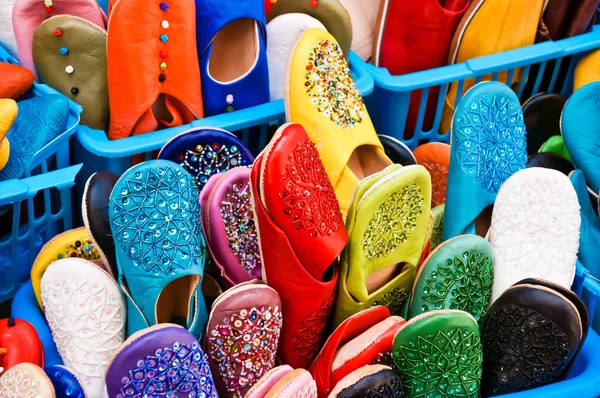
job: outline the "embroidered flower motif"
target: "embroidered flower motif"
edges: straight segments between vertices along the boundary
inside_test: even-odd
[[[421,164],[427,169],[431,176],[432,186],[432,202],[431,204],[432,208],[445,203],[446,199],[447,185],[448,169],[446,166],[436,162],[425,162]]]
[[[32,377],[27,370],[22,370],[17,367],[13,367],[4,373],[0,379],[0,396],[4,398],[35,398],[40,397],[40,388],[39,381]]]
[[[299,391],[294,395],[294,398],[316,398],[317,396],[317,392],[316,381],[312,380],[307,384]]]
[[[251,205],[251,197],[248,184],[237,183],[232,186],[230,190],[226,193],[225,199],[220,204],[220,213],[225,225],[226,233],[230,248],[233,254],[248,273],[252,273],[255,270],[260,271],[261,267],[261,262],[259,248],[258,237]]]
[[[353,79],[347,62],[338,44],[324,40],[317,43],[310,54],[305,76],[306,80],[305,85],[307,95],[312,98],[312,102],[317,108],[321,112],[332,121],[342,128],[351,128],[362,122],[365,115],[365,107],[362,96]]]
[[[400,316],[402,312],[402,308],[409,294],[402,288],[396,287],[386,292],[377,300],[373,302],[372,306],[382,305],[387,307],[391,314]]]
[[[91,240],[85,237],[82,241],[77,240],[73,243],[66,244],[64,253],[60,253],[57,255],[57,259],[67,258],[72,257],[76,257],[92,261],[101,259],[95,246]]]
[[[419,186],[415,184],[411,184],[393,193],[375,210],[372,218],[369,223],[361,243],[366,257],[370,259],[387,256],[408,239],[416,227],[417,220],[423,210],[424,199]]]
[[[433,223],[430,241],[430,252],[434,250],[442,241],[443,226],[444,214],[443,210],[437,214],[434,213]]]
[[[285,166],[285,170],[282,174],[283,191],[280,195],[286,207],[284,213],[291,218],[291,224],[298,230],[303,229],[307,231],[311,237],[315,237],[319,234],[323,236],[329,236],[343,227],[342,217],[337,199],[330,181],[319,156],[314,143],[310,141],[298,144],[289,157],[289,163]]]
[[[431,305],[424,304],[421,309],[424,312],[435,309],[453,309],[460,310],[470,313],[478,321],[483,318],[487,310],[491,293],[493,269],[492,258],[479,252],[471,251],[447,260],[443,264],[439,264],[426,281],[426,285],[423,289],[422,299]]]
[[[479,394],[482,360],[482,350],[479,336],[472,331],[458,328],[445,331],[416,336],[409,342],[396,348],[393,353],[395,364],[402,379],[405,390],[407,396],[422,398],[433,396],[462,397],[477,398]]]
[[[196,145],[195,150],[189,149],[178,156],[178,161],[195,179],[197,186],[201,190],[212,175],[225,172],[232,168],[247,165],[248,161],[240,152],[238,147],[234,145],[229,146],[218,143],[214,143],[210,145]]]
[[[405,397],[404,393],[401,379],[397,376],[396,376],[389,379],[373,388],[371,388],[364,392],[363,398],[376,398],[399,397]]]
[[[144,271],[158,275],[163,274],[167,275],[199,265],[203,262],[204,246],[199,220],[200,214],[198,199],[198,191],[189,174],[183,172],[175,166],[135,172],[133,177],[129,176],[118,188],[118,195],[114,195],[112,199],[113,213],[110,220],[114,238],[117,242],[117,250],[122,250],[133,262],[134,266],[141,267]]]
[[[482,188],[492,192],[497,192],[504,181],[517,171],[525,168],[527,164],[526,141],[526,131],[520,104],[503,97],[492,95],[483,95],[472,102],[463,115],[455,120],[453,143],[458,148],[457,159],[465,172],[480,181]]]
[[[335,294],[335,290],[328,300],[322,303],[320,307],[311,313],[309,317],[299,323],[297,334],[292,338],[294,348],[299,354],[301,358],[313,360],[321,346],[325,337],[324,332],[334,300]]]
[[[274,366],[282,322],[282,315],[278,306],[262,306],[248,310],[244,309],[224,319],[222,324],[218,324],[210,333],[208,338],[210,355],[217,365],[220,375],[224,382],[228,391],[236,398],[242,398],[249,389],[269,370]]]
[[[150,355],[137,361],[137,368],[129,371],[129,375],[121,378],[121,392],[116,398],[152,396],[158,396],[173,397],[178,396],[195,397],[218,398],[206,356],[202,351],[198,343],[194,341],[191,345],[175,342],[170,346],[157,349],[154,355]]]

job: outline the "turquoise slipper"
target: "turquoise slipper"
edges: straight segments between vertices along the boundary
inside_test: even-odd
[[[600,278],[600,266],[598,250],[600,247],[600,219],[593,209],[585,179],[581,170],[575,170],[569,176],[576,193],[581,209],[580,243],[578,254],[578,259],[593,277]]]

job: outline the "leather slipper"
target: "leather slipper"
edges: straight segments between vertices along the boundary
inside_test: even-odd
[[[9,98],[15,100],[19,100],[31,87],[33,85],[34,77],[31,71],[19,65],[4,62],[0,62],[0,98]]]
[[[44,347],[38,336],[36,329],[27,321],[11,317],[9,318],[0,320],[0,352],[3,352],[0,356],[0,368],[3,372],[20,363],[25,362],[31,363],[41,367],[44,367]]]
[[[566,102],[565,98],[561,95],[557,93],[539,93],[526,100],[523,104],[523,117],[527,132],[527,153],[531,155],[538,152],[539,149],[546,140],[552,136],[556,135],[560,135],[560,116]]]
[[[86,398],[87,394],[82,382],[79,379],[76,374],[66,367],[61,365],[56,365],[44,368],[44,371],[52,383],[57,398]]]
[[[317,392],[315,382],[308,371],[299,368],[290,372],[278,381],[264,397],[267,398],[317,398]]]
[[[55,398],[55,392],[52,383],[41,368],[36,365],[29,363],[20,363],[2,374],[0,378],[0,396],[8,398],[28,397],[51,398]]]
[[[395,164],[399,164],[403,166],[413,165],[418,164],[414,154],[406,144],[399,140],[393,137],[379,134],[378,137],[380,141],[383,146],[385,153],[391,161]]]
[[[383,365],[366,365],[345,376],[336,386],[334,390],[329,394],[328,398],[351,398],[355,397],[372,398],[405,398],[402,386],[402,382],[400,378],[390,367]]]
[[[293,371],[293,369],[288,365],[282,365],[273,368],[264,374],[252,387],[245,396],[245,398],[263,398],[274,386],[277,382],[281,380],[284,376]]]
[[[431,142],[419,146],[415,149],[414,154],[418,164],[423,165],[431,175],[432,185],[432,208],[433,208],[445,203],[448,181],[448,172],[450,160],[450,145],[439,142]]]

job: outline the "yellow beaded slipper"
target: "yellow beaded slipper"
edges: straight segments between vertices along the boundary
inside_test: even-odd
[[[42,307],[41,290],[40,286],[42,277],[49,265],[53,262],[60,259],[71,257],[76,257],[91,261],[98,262],[102,260],[95,246],[91,240],[85,227],[80,227],[62,233],[57,235],[43,246],[36,258],[31,269],[31,279],[34,292],[41,309]],[[109,273],[110,273],[110,267],[105,267]]]
[[[350,238],[342,255],[336,304],[334,309],[333,328],[337,326],[351,315],[375,305],[386,305],[393,315],[400,315],[402,306],[410,290],[415,277],[418,264],[428,244],[431,222],[431,180],[428,172],[423,166],[417,165],[402,167],[394,164],[382,172],[361,181],[357,188],[350,207],[346,227]]]
[[[378,138],[360,93],[350,73],[349,67],[338,44],[330,33],[320,29],[309,29],[303,34],[290,54],[286,71],[284,87],[284,97],[287,121],[301,124],[315,144],[335,191],[342,214],[346,215],[354,189],[360,180],[384,169],[392,163],[385,154],[384,149]]]
[[[11,99],[0,99],[0,170],[2,170],[8,161],[10,150],[10,144],[6,136],[13,123],[17,116],[18,110],[17,103]]]

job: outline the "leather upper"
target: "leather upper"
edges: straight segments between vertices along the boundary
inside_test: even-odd
[[[264,374],[248,392],[244,398],[262,398],[273,388],[276,383],[293,370],[289,365],[282,365],[273,368]]]
[[[393,163],[398,164],[405,166],[417,164],[417,162],[413,153],[403,142],[393,137],[388,136],[379,134],[378,137],[385,150],[385,153],[390,159]]]
[[[446,196],[448,180],[448,172],[450,160],[450,145],[439,142],[431,142],[419,146],[415,149],[414,154],[418,164],[423,165],[431,175],[432,193],[432,208],[436,207],[446,202]]]
[[[367,365],[349,374],[339,383],[329,396],[329,398],[377,397],[380,398],[405,398],[402,386],[402,382],[400,378],[390,367],[382,365]]]
[[[600,80],[599,66],[600,62],[600,51],[594,50],[585,55],[577,64],[574,71],[573,91],[579,90],[582,87],[589,83]]]
[[[587,31],[596,20],[596,11],[600,3],[598,0],[549,0],[544,7],[542,19],[548,30],[549,36],[552,40],[559,40],[579,35]]]
[[[523,105],[523,117],[527,132],[527,153],[531,155],[537,152],[546,140],[552,136],[556,135],[560,135],[560,116],[566,101],[562,95],[555,93],[540,93],[528,99]]]
[[[33,325],[24,320],[13,318],[9,318],[0,320],[0,348],[6,349],[6,353],[0,356],[0,366],[6,371],[18,363],[27,362],[43,367],[44,365],[44,348]]]
[[[0,98],[10,98],[17,101],[32,85],[34,80],[34,77],[31,71],[19,65],[11,64],[4,62],[0,62],[0,75],[1,79],[0,84]]]
[[[34,32],[38,27],[46,18],[58,15],[69,15],[81,18],[90,22],[102,28],[106,28],[108,20],[106,15],[94,0],[51,0],[52,7],[46,8],[44,3],[35,0],[19,0],[15,2],[13,10],[13,23],[19,54],[19,59],[22,65],[31,71],[37,79],[37,75],[34,65],[32,53],[34,37]]]
[[[14,100],[6,98],[7,99],[0,99],[0,171],[7,164],[10,154],[10,143],[6,136],[17,116],[18,110],[17,104]]]
[[[67,368],[61,365],[56,365],[54,366],[46,367],[44,370],[46,374],[49,378],[53,385],[57,398],[61,398],[65,397],[72,398],[86,398],[86,392],[83,386],[74,373]]]
[[[31,396],[43,398],[55,398],[55,392],[52,384],[42,369],[38,366],[34,364],[24,362],[16,365],[1,375],[0,380],[0,396],[5,397],[20,397]]]
[[[553,169],[561,172],[566,175],[569,175],[570,172],[574,170],[573,164],[562,156],[556,153],[550,152],[546,152],[544,153],[534,153],[528,157],[528,167],[539,167]]]
[[[64,15],[50,18],[42,23],[35,31],[33,42],[33,60],[41,81],[49,85],[70,99],[82,106],[81,123],[93,129],[107,131],[109,120],[109,105],[106,68],[107,63],[106,54],[106,45],[107,35],[106,30],[102,27],[73,16]]]
[[[579,203],[581,207],[581,222],[580,239],[581,241],[578,254],[578,258],[586,269],[594,276],[597,277],[600,275],[600,264],[598,261],[598,253],[597,248],[600,247],[600,220],[589,199],[589,194],[584,176],[579,169],[570,174],[570,179],[578,198]]]

